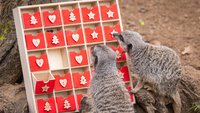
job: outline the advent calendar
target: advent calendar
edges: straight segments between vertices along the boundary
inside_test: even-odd
[[[71,113],[79,111],[80,107],[80,102],[83,95],[87,95],[90,82],[94,69],[90,57],[91,47],[98,44],[103,44],[109,46],[116,52],[117,56],[116,62],[120,73],[129,91],[133,88],[133,78],[130,76],[128,67],[126,54],[123,53],[123,49],[119,46],[117,41],[112,34],[123,30],[120,13],[118,0],[85,0],[83,1],[64,2],[58,3],[46,4],[18,7],[13,10],[20,54],[21,61],[29,108],[31,113],[50,113],[71,112]],[[133,102],[135,102],[133,95],[129,95]]]

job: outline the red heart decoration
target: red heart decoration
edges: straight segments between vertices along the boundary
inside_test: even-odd
[[[116,25],[112,28],[109,26],[104,26],[104,31],[107,42],[108,41],[117,40],[113,37],[112,33],[116,32],[120,33],[118,32],[122,32],[121,31],[120,25]]]
[[[37,49],[45,48],[44,36],[43,33],[39,33],[35,36],[34,36],[31,34],[26,34],[25,36],[26,42],[26,46],[28,50],[32,50]]]
[[[48,11],[44,11],[43,13],[43,17],[44,25],[46,26],[50,26],[61,25],[62,24],[60,15],[60,11],[58,10],[54,10],[52,13]]]
[[[38,110],[38,113],[56,113],[56,110],[55,101],[53,97],[50,98],[46,101],[42,99],[38,99],[37,102],[37,104],[38,108],[37,106]],[[47,110],[49,105],[51,109],[52,110],[47,111],[46,112],[45,107]]]
[[[123,81],[128,82],[126,81],[130,81],[129,71],[127,66],[122,66],[124,67],[120,67],[122,68],[118,71],[121,72],[123,75]]]
[[[24,13],[23,16],[24,28],[31,28],[42,27],[41,19],[39,10],[38,12],[34,12],[33,15],[31,15],[28,13]],[[34,16],[37,21],[37,23],[33,24],[31,24],[31,16]]]
[[[46,54],[43,54],[43,56],[42,54],[40,58],[36,58],[36,56],[29,56],[29,61],[31,72],[40,71],[44,70],[48,70],[49,68],[48,59]],[[37,60],[41,60],[42,58],[43,62],[44,63],[37,63]]]
[[[89,9],[86,7],[82,8],[82,13],[83,21],[85,22],[98,21],[100,20],[99,13],[98,6],[96,6],[92,7],[91,9]],[[94,19],[90,19],[88,15],[88,13],[89,15],[91,11],[94,15]]]
[[[119,18],[118,14],[117,5],[115,4],[111,5],[110,7],[104,6],[100,6],[102,16],[102,20],[107,20],[114,19],[118,19]],[[111,14],[109,18],[109,15],[108,17],[109,11],[114,13],[112,14],[111,12],[112,16]]]
[[[66,74],[62,77],[58,75],[54,75],[55,79],[55,90],[61,90],[72,89],[73,87],[72,88],[72,83],[70,74]],[[63,86],[61,83],[62,80],[66,80],[67,82],[66,81],[66,86]],[[61,81],[60,82],[60,80],[61,80]]]
[[[120,46],[119,46],[116,48],[112,46],[110,47],[116,52],[117,56],[117,61],[122,61],[126,60],[126,55],[123,51],[123,48]]]
[[[58,31],[58,32],[54,34],[51,32],[46,32],[47,47],[53,47],[64,46],[65,45],[64,41],[64,37],[62,29],[61,31]],[[56,39],[58,39],[59,42],[56,43]]]
[[[45,82],[42,80],[37,80],[36,83],[35,90],[35,94],[43,94],[52,93],[54,89],[55,82],[55,78],[54,80],[50,80],[46,82]],[[48,87],[46,92],[45,89],[43,92],[43,87],[46,88],[44,87]]]
[[[133,99],[133,94],[129,93],[131,101],[133,102],[134,98]],[[128,86],[125,88],[129,91],[131,91],[131,86]]]
[[[65,31],[66,37],[67,45],[73,45],[84,44],[84,42],[83,33],[81,28],[80,28],[75,31],[77,32],[72,32],[69,30]],[[79,36],[78,40],[74,39],[73,40],[73,35],[78,35]]]
[[[80,13],[78,8],[73,9],[72,11],[66,10],[62,10],[63,20],[64,20],[64,24],[69,24],[80,23]],[[72,18],[70,21],[70,17],[75,17],[74,21]]]
[[[86,50],[81,50],[80,53],[72,52],[70,52],[70,58],[71,66],[76,66],[87,65],[88,63],[87,55]]]
[[[64,98],[60,96],[56,97],[56,100],[58,111],[61,112],[75,111],[76,109],[76,107],[74,95],[69,95],[65,98]],[[71,107],[68,107],[69,104]]]
[[[99,26],[94,29],[89,28],[85,28],[86,37],[87,41],[87,43],[101,42],[103,42],[103,39],[102,30],[100,26]],[[97,38],[93,38],[92,33],[95,33],[93,32],[98,33]]]
[[[83,95],[82,94],[78,94],[76,95],[77,99],[78,103],[77,101],[78,105],[78,108],[76,109],[80,110],[80,104],[83,97]]]
[[[83,74],[77,73],[72,73],[73,80],[74,82],[74,86],[75,88],[88,87],[90,83],[90,72],[88,71],[84,72]]]

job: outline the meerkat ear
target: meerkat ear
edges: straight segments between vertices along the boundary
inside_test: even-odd
[[[122,35],[120,34],[122,33],[114,33],[113,36],[115,38],[123,42],[124,42],[124,39]]]
[[[128,44],[127,47],[128,52],[130,50],[131,50],[133,45],[132,44]]]

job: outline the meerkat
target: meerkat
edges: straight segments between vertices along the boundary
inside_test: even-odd
[[[92,103],[91,112],[94,113],[134,113],[134,109],[131,101],[129,95],[128,91],[125,86],[125,84],[122,80],[118,72],[118,70],[116,64],[116,53],[110,48],[104,45],[97,45],[91,48],[92,52],[91,56],[94,68],[94,72],[91,80],[89,89],[90,95],[92,99]]]
[[[135,73],[139,76],[140,80],[139,85],[136,85],[136,86],[132,92],[136,92],[142,87],[141,83],[150,85],[152,89],[159,97],[163,97],[167,96],[172,98],[174,100],[173,104],[173,108],[175,113],[181,113],[181,101],[179,93],[177,90],[177,85],[181,77],[181,65],[180,60],[178,56],[175,51],[167,47],[163,46],[158,46],[152,45],[143,41],[143,37],[138,33],[133,31],[131,31],[125,30],[127,31],[123,31],[120,33],[116,33],[112,35],[117,39],[119,43],[126,52],[127,52],[129,61],[130,69],[131,72]]]

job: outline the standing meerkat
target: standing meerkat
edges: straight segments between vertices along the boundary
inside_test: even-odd
[[[127,30],[120,33],[116,33],[112,35],[117,39],[119,43],[124,49],[128,54],[129,59],[130,71],[135,73],[139,76],[140,80],[140,81],[132,91],[133,93],[138,91],[141,87],[140,88],[138,84],[142,83],[150,85],[153,91],[157,94],[158,94],[158,97],[162,97],[164,98],[166,96],[170,97],[174,100],[173,104],[173,108],[175,113],[181,113],[181,101],[179,93],[177,90],[177,85],[180,79],[181,75],[181,65],[180,60],[178,56],[175,51],[167,47],[163,46],[157,46],[149,44],[145,42],[144,43],[142,36],[138,33],[133,31],[129,31]]]
[[[90,83],[90,88],[89,88],[91,99],[92,97],[92,105],[91,109],[92,113],[134,113],[134,110],[133,105],[130,99],[129,94],[126,88],[124,83],[121,78],[118,72],[118,70],[116,66],[116,53],[110,48],[104,45],[99,45],[92,47],[92,56],[91,54],[93,65],[95,70]]]

